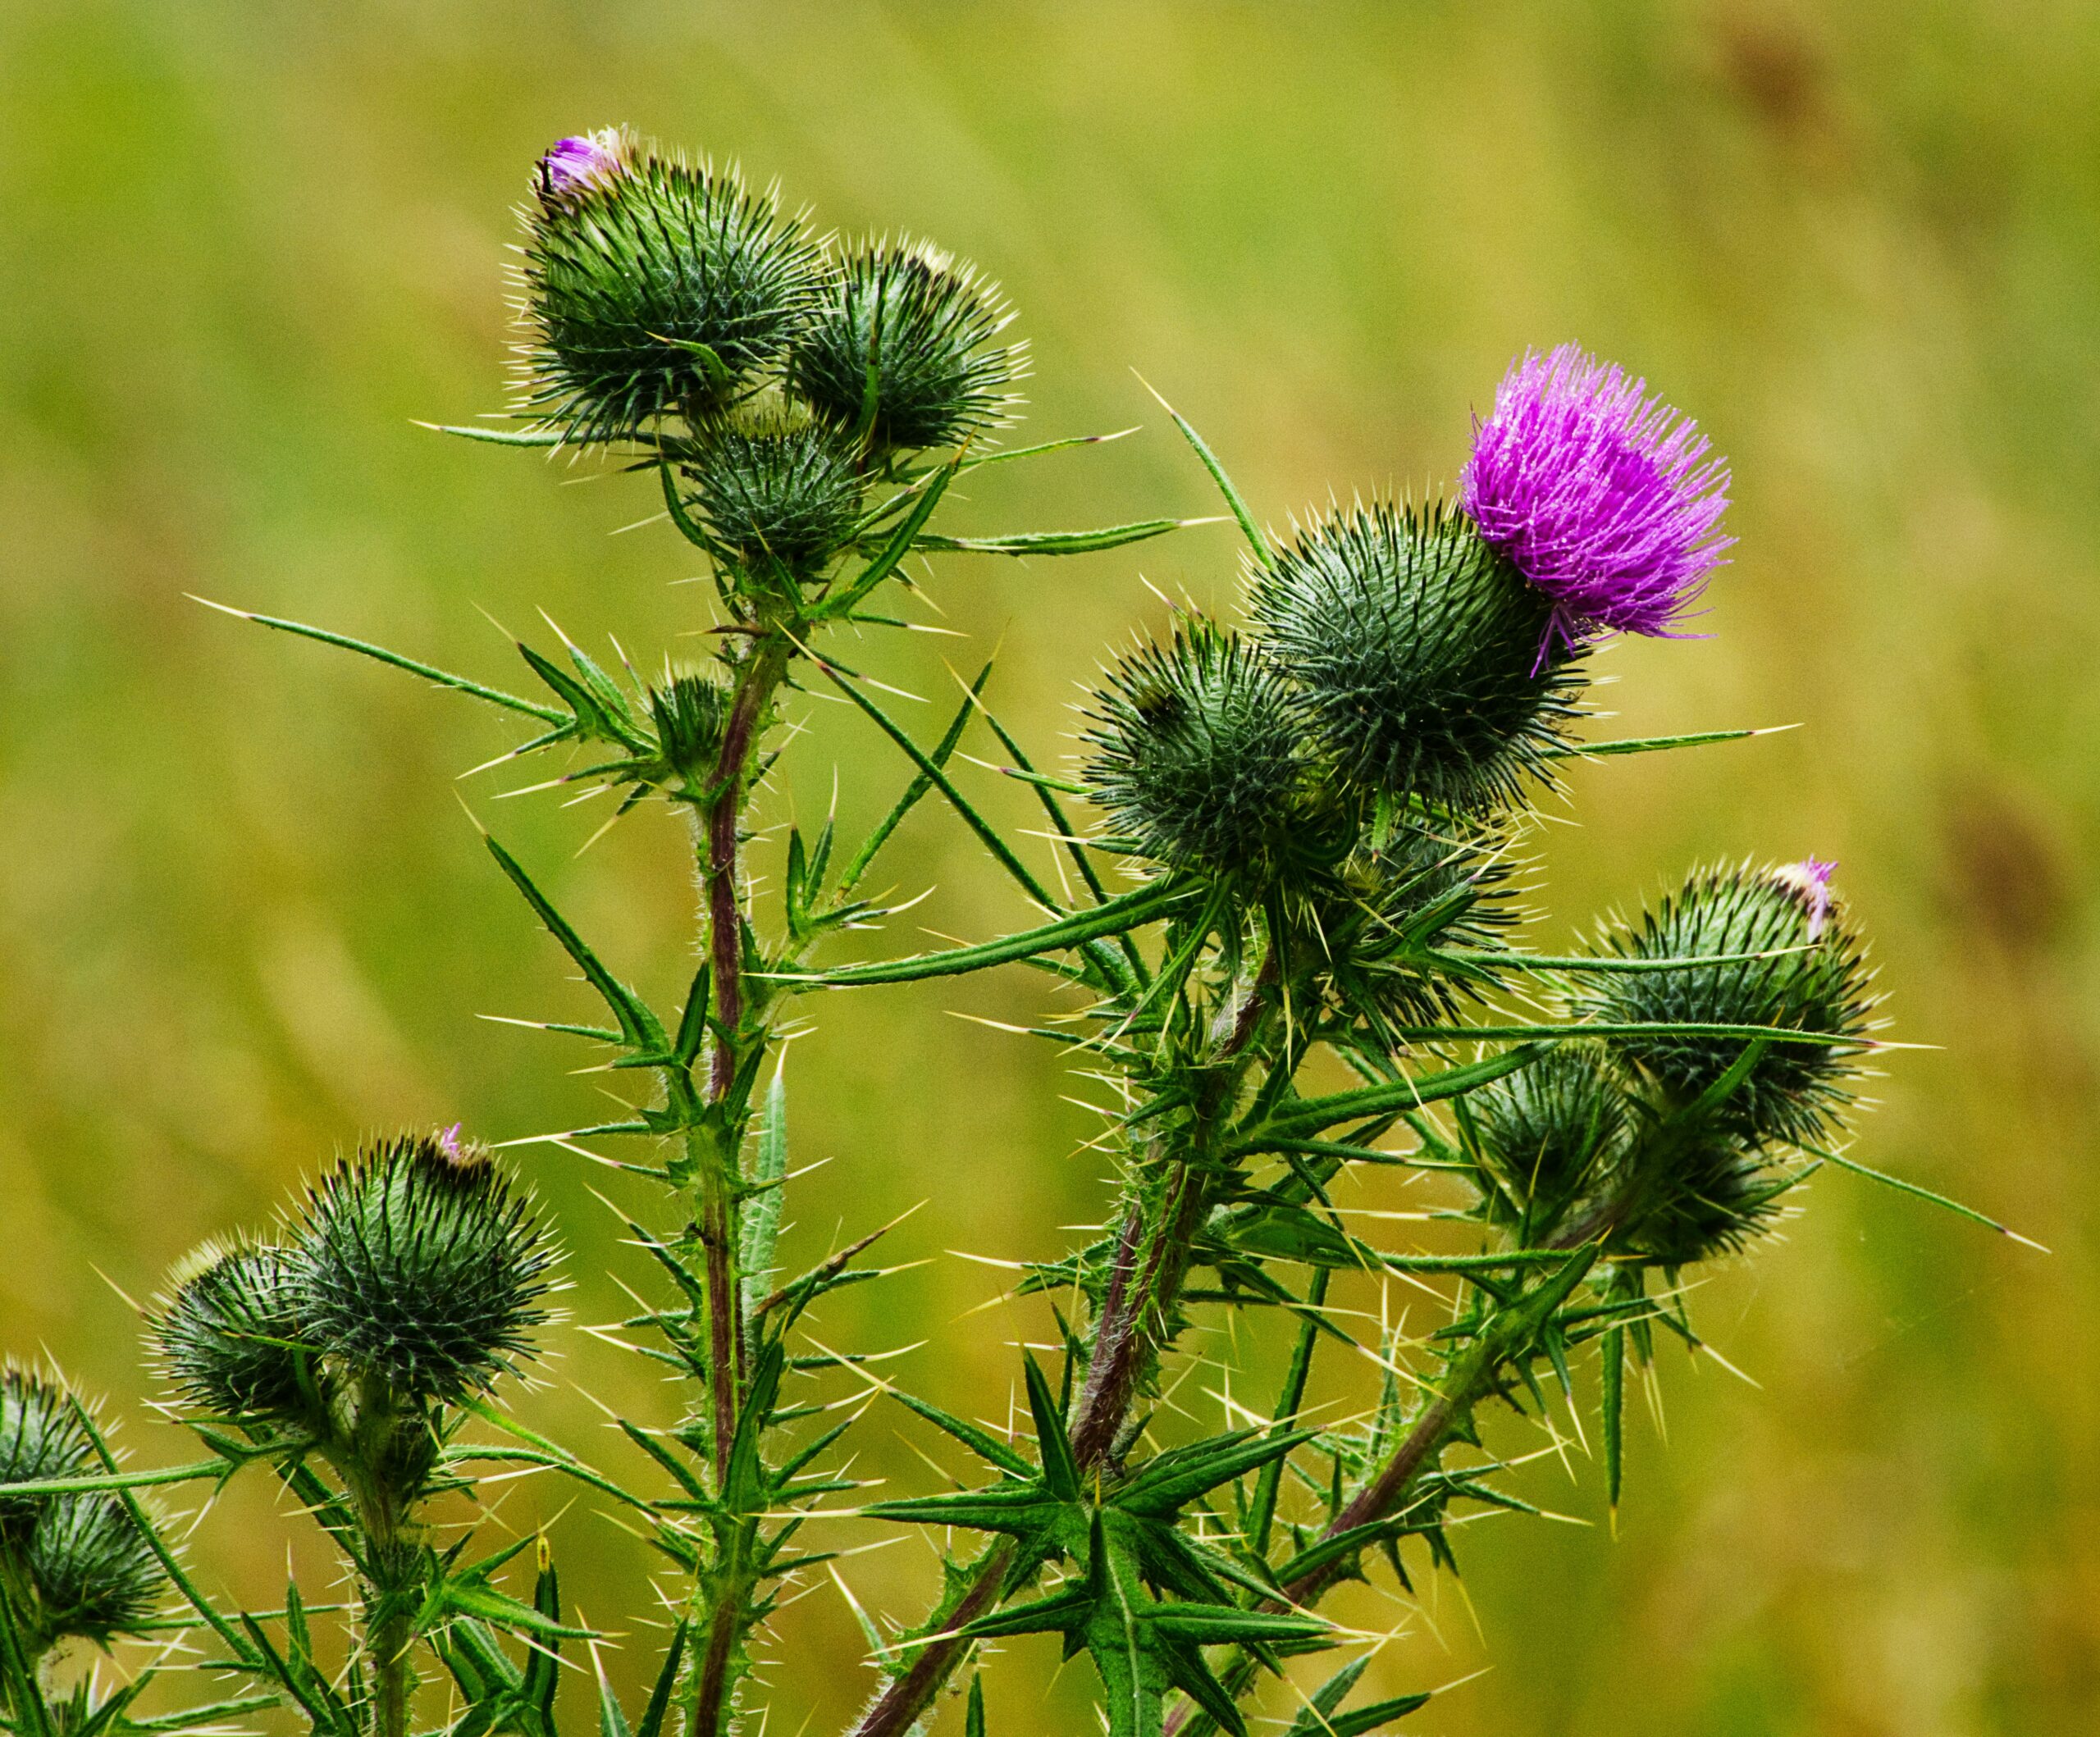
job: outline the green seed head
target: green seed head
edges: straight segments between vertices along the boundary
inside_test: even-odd
[[[993,343],[1012,317],[993,285],[979,280],[972,269],[925,244],[903,239],[859,244],[846,253],[827,278],[815,312],[800,337],[788,363],[788,385],[822,420],[864,435],[879,450],[941,447],[1010,420],[1016,401],[1007,390],[1025,372],[1025,347]]]
[[[1498,1181],[1532,1216],[1535,1233],[1609,1174],[1622,1149],[1628,1125],[1625,1088],[1601,1047],[1569,1042],[1556,1046],[1528,1067],[1491,1084],[1465,1101],[1481,1156]]]
[[[32,1482],[77,1475],[94,1467],[94,1443],[75,1413],[71,1399],[61,1385],[33,1372],[11,1364],[0,1367],[0,1484]],[[25,1535],[48,1498],[0,1496],[0,1543]]]
[[[861,511],[861,483],[850,445],[831,427],[775,406],[751,409],[714,421],[696,431],[696,450],[682,467],[687,508],[720,554],[745,572],[804,583],[815,580],[852,536]]]
[[[514,1195],[486,1151],[447,1136],[417,1135],[369,1143],[308,1194],[298,1253],[302,1318],[314,1341],[355,1370],[378,1374],[398,1391],[422,1401],[454,1402],[486,1389],[527,1351],[529,1329],[544,1322],[553,1255],[524,1200]]]
[[[1821,864],[1760,868],[1747,865],[1701,869],[1632,924],[1609,928],[1600,938],[1600,951],[1630,959],[1657,959],[1749,954],[1769,955],[1739,962],[1598,976],[1577,1005],[1579,1011],[1609,1024],[1664,1022],[1764,1026],[1855,1040],[1846,1046],[1773,1042],[1716,1113],[1721,1124],[1754,1143],[1811,1141],[1828,1134],[1851,1099],[1863,1040],[1876,1001],[1865,949],[1842,907],[1832,902]],[[1674,1104],[1690,1103],[1717,1083],[1745,1053],[1746,1040],[1737,1037],[1646,1036],[1614,1040],[1616,1047]]]
[[[103,1493],[56,1497],[38,1519],[26,1554],[29,1577],[36,1593],[39,1628],[46,1644],[62,1638],[81,1638],[105,1646],[119,1634],[135,1633],[153,1616],[167,1576],[147,1538],[116,1498]]]
[[[1293,682],[1302,721],[1329,750],[1342,776],[1367,791],[1447,812],[1476,813],[1516,800],[1529,778],[1545,777],[1542,751],[1560,737],[1580,685],[1578,660],[1548,645],[1551,604],[1454,511],[1381,503],[1331,515],[1304,531],[1256,581],[1253,609],[1277,662]]]
[[[1322,842],[1303,732],[1294,727],[1285,682],[1258,647],[1203,620],[1185,623],[1166,644],[1145,646],[1118,664],[1089,713],[1086,738],[1096,750],[1083,774],[1093,798],[1109,816],[1112,847],[1179,868],[1266,881]]]
[[[168,1377],[189,1402],[216,1416],[234,1420],[290,1418],[299,1415],[311,1405],[312,1361],[296,1319],[300,1289],[297,1261],[284,1250],[267,1246],[238,1246],[228,1250],[209,1247],[178,1271],[178,1288],[154,1328],[160,1358]]]
[[[528,339],[523,349],[525,408],[582,444],[619,440],[668,413],[693,419],[736,399],[759,371],[783,351],[810,312],[817,286],[818,250],[798,225],[783,221],[772,197],[751,194],[734,171],[670,160],[623,135],[598,150],[589,172],[549,179],[543,167],[536,201],[527,209],[523,306]]]

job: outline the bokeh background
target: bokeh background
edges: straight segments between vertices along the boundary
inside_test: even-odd
[[[652,663],[707,620],[694,568],[641,486],[422,432],[502,404],[506,248],[531,158],[559,133],[615,121],[744,161],[830,226],[927,232],[1003,279],[1034,349],[1030,434],[1147,426],[1125,443],[992,474],[951,526],[1029,528],[1210,509],[1203,480],[1131,372],[1194,417],[1268,517],[1360,490],[1448,482],[1511,354],[1571,337],[1628,362],[1697,414],[1736,465],[1737,549],[1697,641],[1614,650],[1611,733],[1800,723],[1759,742],[1583,768],[1541,845],[1548,944],[1701,856],[1830,855],[1877,942],[1901,1036],[1941,1047],[1895,1058],[1860,1156],[2009,1220],[2055,1251],[2046,1256],[1847,1177],[1816,1179],[1806,1216],[1696,1299],[1709,1336],[1757,1385],[1666,1359],[1667,1440],[1643,1425],[1614,1540],[1591,1462],[1530,1467],[1528,1492],[1586,1525],[1504,1519],[1466,1530],[1463,1580],[1427,1577],[1418,1611],[1362,1598],[1357,1620],[1405,1626],[1372,1679],[1392,1692],[1472,1678],[1408,1726],[1437,1733],[2079,1733],[2100,1725],[2100,1302],[2095,1286],[2096,849],[2100,847],[2100,13],[2079,0],[993,5],[8,2],[0,13],[0,1347],[61,1363],[133,1417],[122,1437],[141,1462],[183,1455],[180,1435],[151,1418],[133,1307],[199,1239],[264,1220],[298,1179],[366,1129],[441,1119],[503,1139],[590,1119],[603,1101],[568,1049],[477,1014],[576,1015],[579,993],[479,847],[462,797],[544,877],[621,970],[666,996],[687,973],[691,889],[676,830],[644,815],[578,857],[599,816],[454,776],[507,745],[501,723],[386,672],[208,613],[185,592],[321,622],[500,682],[523,679],[491,620],[546,636],[536,612]],[[952,1255],[1047,1256],[1105,1199],[1071,1082],[1023,1043],[949,1015],[1026,1014],[1037,980],[829,999],[789,1065],[799,1195],[795,1245],[812,1255],[923,1200],[892,1244],[915,1269],[825,1315],[826,1337],[868,1348],[935,1341],[895,1366],[947,1403],[996,1413],[1013,1372],[1001,1273]],[[860,649],[888,679],[938,701],[957,663],[1002,648],[995,695],[1025,736],[1065,754],[1075,682],[1162,607],[1139,578],[1230,608],[1236,555],[1225,527],[1084,561],[945,566],[931,593],[968,643],[917,637]],[[958,826],[928,808],[888,862],[929,928],[974,937],[1025,917]],[[792,1609],[771,1730],[832,1730],[869,1689],[846,1603],[824,1581]],[[499,1524],[546,1525],[586,1616],[632,1629],[646,1562],[633,1540],[553,1487],[518,1486]],[[572,1328],[528,1416],[616,1458],[592,1396],[661,1422],[672,1396]],[[878,812],[901,770],[841,708],[815,704],[788,762],[803,811]],[[619,1312],[609,1272],[647,1282],[574,1160],[523,1156],[572,1250],[578,1322]],[[236,1485],[193,1541],[208,1577],[269,1603],[300,1534],[261,1491]],[[1084,1682],[1052,1680],[1049,1644],[1017,1644],[995,1666],[995,1730],[1086,1730]],[[847,1566],[870,1611],[915,1618],[932,1558],[903,1543]],[[931,1477],[882,1408],[861,1426],[860,1470],[917,1489]]]

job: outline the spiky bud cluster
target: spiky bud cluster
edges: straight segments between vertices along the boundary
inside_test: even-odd
[[[618,131],[562,141],[538,165],[523,267],[524,310],[530,335],[525,352],[525,404],[535,415],[585,445],[629,436],[668,413],[692,417],[734,400],[791,343],[813,303],[818,280],[819,249],[799,225],[783,220],[774,198],[749,192],[735,171],[670,158]]]
[[[0,1507],[0,1622],[15,1624],[32,1661],[62,1639],[77,1637],[105,1645],[118,1634],[135,1631],[152,1614],[167,1578],[148,1540],[117,1498],[99,1491],[7,1497]],[[0,1484],[56,1481],[102,1470],[93,1441],[72,1397],[55,1382],[11,1365],[0,1369]]]
[[[1321,977],[1335,1005],[1362,1019],[1383,1046],[1398,1048],[1403,1028],[1451,1016],[1470,986],[1468,978],[1438,960],[1439,949],[1491,946],[1515,920],[1509,841],[1492,829],[1430,829],[1404,823],[1381,844],[1363,843],[1331,876],[1315,882],[1303,904],[1308,932],[1301,946],[1322,964]]]
[[[1555,1047],[1532,1065],[1489,1086],[1467,1101],[1470,1136],[1504,1191],[1530,1216],[1535,1231],[1556,1223],[1577,1200],[1594,1189],[1613,1171],[1628,1131],[1631,1111],[1623,1078],[1601,1046],[1572,1043]]]
[[[1182,625],[1166,643],[1145,645],[1116,666],[1089,716],[1087,738],[1096,751],[1084,773],[1095,799],[1109,815],[1113,847],[1171,865],[1225,876],[1264,878],[1317,847],[1319,832],[1311,759],[1293,718],[1288,687],[1277,668],[1251,642],[1198,618]]]
[[[1569,718],[1580,676],[1573,659],[1544,650],[1552,604],[1453,510],[1381,502],[1326,517],[1300,534],[1257,579],[1251,607],[1263,637],[1294,686],[1294,708],[1344,780],[1388,797],[1452,813],[1480,813],[1516,799]]]
[[[855,449],[835,429],[778,406],[724,417],[700,431],[693,456],[682,467],[689,509],[711,542],[735,567],[792,586],[815,580],[854,533],[861,508],[861,485]]]
[[[1768,1027],[1843,1040],[1833,1044],[1771,1042],[1714,1114],[1719,1123],[1753,1143],[1796,1143],[1823,1137],[1848,1100],[1875,999],[1863,945],[1828,889],[1828,865],[1814,864],[1761,868],[1746,864],[1701,869],[1633,923],[1609,928],[1600,939],[1602,952],[1635,960],[1755,955],[1737,961],[1604,976],[1580,1002],[1582,1010],[1606,1023],[1684,1023]],[[1614,1040],[1620,1053],[1674,1102],[1691,1102],[1715,1086],[1746,1053],[1744,1039],[1672,1034]]]
[[[371,1142],[311,1190],[284,1244],[212,1251],[183,1278],[155,1327],[166,1371],[189,1401],[214,1415],[307,1432],[326,1428],[331,1397],[343,1379],[378,1379],[403,1404],[455,1403],[491,1386],[526,1350],[529,1329],[543,1321],[553,1256],[526,1201],[514,1193],[486,1151],[445,1133]]]
[[[847,249],[825,280],[817,307],[792,353],[788,375],[790,389],[822,419],[865,437],[879,450],[947,445],[1006,420],[1013,403],[1008,390],[1025,372],[1025,349],[994,343],[1012,317],[994,285],[980,280],[971,268],[925,243],[906,239],[863,242]]]

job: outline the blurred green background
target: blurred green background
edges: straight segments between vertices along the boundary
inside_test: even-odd
[[[1265,516],[1363,490],[1448,481],[1510,355],[1572,337],[1633,367],[1696,413],[1736,465],[1737,555],[1713,591],[1710,641],[1616,649],[1610,733],[1801,722],[1764,741],[1582,768],[1543,846],[1546,946],[1702,855],[1830,856],[1879,946],[1900,1036],[1942,1047],[1894,1058],[1860,1156],[2010,1220],[2056,1251],[2046,1257],[1848,1178],[1818,1178],[1806,1216],[1695,1299],[1709,1336],[1758,1386],[1665,1359],[1666,1439],[1640,1429],[1615,1542],[1590,1462],[1531,1467],[1528,1492],[1588,1526],[1504,1519],[1465,1530],[1463,1583],[1434,1577],[1372,1679],[1393,1693],[1479,1675],[1407,1726],[1440,1733],[2074,1733],[2100,1728],[2100,1301],[2095,1285],[2096,848],[2100,848],[2100,13],[2082,0],[1901,3],[759,5],[8,3],[0,25],[0,1347],[53,1357],[126,1411],[151,1393],[130,1307],[199,1239],[265,1220],[293,1184],[364,1129],[455,1117],[498,1139],[589,1120],[603,1101],[568,1048],[475,1015],[576,1016],[579,993],[481,850],[459,796],[504,836],[624,973],[666,996],[687,972],[691,887],[678,832],[649,814],[575,857],[599,817],[454,776],[507,745],[500,723],[400,677],[200,609],[186,591],[320,622],[501,683],[523,679],[489,616],[542,634],[536,611],[651,663],[707,619],[687,551],[655,527],[649,489],[421,432],[502,404],[506,250],[531,159],[559,134],[615,121],[744,162],[829,226],[928,232],[1003,279],[1034,349],[1030,435],[1148,425],[1124,444],[992,474],[949,525],[1025,529],[1211,509],[1201,476],[1133,377],[1139,369],[1202,426]],[[1037,1006],[1035,978],[831,998],[789,1067],[800,1190],[795,1238],[810,1253],[925,1200],[892,1243],[923,1265],[826,1315],[827,1339],[867,1347],[935,1342],[897,1365],[937,1399],[996,1412],[1013,1371],[998,1272],[950,1255],[1047,1256],[1105,1200],[1071,1081],[1020,1042],[948,1017]],[[1139,577],[1230,606],[1236,554],[1219,527],[1084,562],[945,566],[933,593],[969,643],[910,637],[858,658],[938,701],[956,662],[1003,647],[995,694],[1026,738],[1065,754],[1075,682],[1162,606]],[[978,937],[1025,916],[956,824],[927,809],[887,860],[929,928]],[[790,1612],[772,1730],[833,1730],[869,1690],[846,1604],[824,1581]],[[568,1328],[532,1416],[611,1457],[594,1396],[661,1420],[674,1403],[648,1374]],[[841,708],[815,705],[788,766],[803,811],[877,812],[901,771]],[[574,1160],[524,1156],[572,1251],[578,1322],[619,1311],[609,1270],[646,1283]],[[203,1522],[192,1548],[213,1579],[270,1603],[296,1527],[244,1484]],[[641,1612],[640,1547],[581,1503],[554,1523],[572,1597],[606,1625]],[[996,1667],[995,1730],[1089,1730],[1082,1682],[1025,1642]],[[906,1542],[847,1565],[871,1610],[916,1618],[932,1557]],[[915,1489],[930,1476],[880,1408],[861,1427],[860,1470]],[[563,1510],[564,1492],[518,1485],[499,1518],[527,1528]],[[177,1433],[136,1414],[123,1436],[141,1461],[183,1456]],[[1363,1597],[1346,1611],[1382,1628],[1406,1613]]]

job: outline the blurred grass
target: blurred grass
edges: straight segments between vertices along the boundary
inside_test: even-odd
[[[165,5],[16,3],[0,25],[0,1345],[53,1356],[127,1407],[149,1391],[126,1304],[199,1238],[263,1218],[296,1180],[366,1128],[442,1116],[502,1138],[587,1119],[598,1100],[553,1041],[475,1020],[581,1005],[460,814],[451,778],[505,745],[497,724],[403,680],[199,610],[185,591],[322,622],[497,681],[537,609],[652,659],[704,618],[685,563],[637,490],[419,432],[500,403],[502,253],[531,157],[559,133],[614,120],[744,160],[831,225],[927,231],[1003,277],[1036,349],[1033,434],[1150,424],[1140,438],[985,481],[958,513],[984,527],[1093,523],[1209,505],[1130,367],[1194,417],[1265,515],[1357,491],[1447,480],[1508,357],[1569,336],[1631,364],[1697,414],[1736,464],[1739,551],[1714,593],[1709,643],[1622,647],[1609,698],[1632,732],[1799,721],[1807,728],[1754,744],[1583,768],[1544,852],[1552,942],[1702,855],[1832,855],[1879,943],[1901,1035],[1945,1047],[1897,1059],[1862,1156],[2011,1220],[2056,1250],[2046,1259],[1847,1179],[1817,1181],[1808,1218],[1696,1299],[1709,1335],[1761,1388],[1666,1361],[1667,1441],[1641,1434],[1614,1543],[1590,1466],[1533,1467],[1532,1493],[1590,1528],[1500,1520],[1465,1533],[1466,1580],[1426,1580],[1421,1613],[1373,1671],[1395,1692],[1491,1670],[1410,1724],[1443,1733],[2078,1733],[2100,1705],[2100,1299],[2095,1286],[2095,847],[2099,847],[2100,16],[2084,4],[1097,5]],[[1064,1077],[1016,1041],[945,1016],[1030,1006],[1026,979],[831,999],[791,1062],[797,1161],[835,1160],[802,1185],[796,1238],[807,1250],[927,1200],[894,1241],[920,1267],[823,1323],[851,1344],[937,1343],[903,1364],[935,1397],[987,1409],[1012,1370],[995,1273],[943,1254],[1043,1255],[1104,1198]],[[1223,527],[1080,563],[946,568],[936,594],[1028,740],[1057,743],[1075,681],[1160,605],[1137,580],[1228,600],[1236,557]],[[644,821],[569,861],[593,820],[463,786],[626,972],[667,993],[686,973],[690,885],[671,829]],[[959,828],[927,812],[888,862],[931,928],[982,936],[1021,914]],[[828,1586],[795,1607],[775,1728],[829,1730],[864,1694],[851,1617]],[[842,814],[875,812],[900,773],[837,707],[815,706],[790,771],[806,812],[838,776]],[[605,1271],[636,1271],[574,1165],[527,1160],[573,1250],[579,1320],[618,1308]],[[601,1623],[636,1612],[637,1548],[578,1507],[555,1530],[571,1594]],[[211,1572],[267,1601],[293,1529],[237,1490],[194,1545]],[[656,1416],[671,1400],[573,1332],[535,1416],[600,1441],[577,1386]],[[1017,1645],[993,1683],[995,1730],[1082,1729],[1072,1676],[1039,1709],[1048,1648]],[[871,1607],[915,1616],[931,1562],[908,1543],[851,1565]],[[922,695],[952,691],[929,641],[862,652]],[[861,1432],[869,1472],[924,1478],[880,1411]],[[521,1486],[502,1517],[529,1526],[564,1498]],[[181,1452],[158,1424],[126,1431],[143,1458]]]

